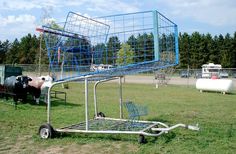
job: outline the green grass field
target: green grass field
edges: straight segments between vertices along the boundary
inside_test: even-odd
[[[228,95],[223,95],[219,93],[207,92],[209,93],[200,93],[194,87],[178,86],[169,85],[155,89],[154,85],[136,84],[124,84],[123,89],[123,101],[130,100],[138,104],[146,105],[149,110],[149,114],[141,119],[161,121],[171,125],[178,123],[194,124],[198,123],[201,130],[197,132],[180,128],[156,138],[152,137],[147,137],[147,144],[141,144],[137,143],[138,135],[130,135],[70,134],[65,134],[56,138],[45,140],[40,139],[38,135],[38,129],[41,124],[46,123],[46,108],[44,104],[36,105],[29,102],[25,104],[19,103],[15,111],[12,100],[0,99],[0,153],[182,153],[235,153],[236,149],[236,91]],[[67,105],[62,101],[52,101],[52,125],[56,128],[84,121],[84,84],[78,83],[70,83],[69,89],[62,89],[67,92]],[[107,83],[98,86],[98,100],[99,110],[109,117],[119,117],[119,88],[117,83]],[[90,93],[89,97],[90,119],[94,117],[92,87],[92,83],[89,89]],[[60,90],[60,87],[55,88]]]

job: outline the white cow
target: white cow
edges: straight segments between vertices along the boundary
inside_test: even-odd
[[[41,87],[45,81],[45,79],[40,77],[32,77],[30,78],[33,80],[29,81],[28,89],[27,87],[29,93],[33,96],[33,99],[37,102],[35,103],[39,104],[39,101],[41,93]]]
[[[48,76],[42,76],[39,78],[44,78],[44,82],[41,87],[41,95],[44,96],[44,102],[47,103],[47,96],[49,87],[51,87],[53,82],[53,78],[51,76],[47,75]]]

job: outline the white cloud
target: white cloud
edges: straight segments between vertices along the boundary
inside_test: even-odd
[[[89,0],[70,0],[66,1],[66,4],[64,5],[71,6],[80,6],[85,4],[89,2]]]
[[[37,21],[37,25],[41,25],[48,21],[42,19],[55,20],[51,17],[57,18],[56,22],[65,20],[67,11],[71,9],[76,12],[80,11],[82,15],[89,17],[108,15],[141,11],[157,9],[159,8],[163,14],[179,24],[181,23],[185,23],[183,31],[188,30],[185,28],[194,29],[199,28],[204,29],[205,27],[208,31],[215,28],[221,30],[225,28],[226,29],[231,26],[233,30],[236,25],[235,15],[236,13],[236,5],[235,0],[161,0],[144,1],[136,0],[66,0],[0,0],[0,34],[0,39],[5,39],[11,37],[19,37],[24,35],[27,33],[37,33],[34,31]]]
[[[163,5],[167,6],[171,14],[177,18],[187,18],[192,19],[198,22],[205,23],[214,26],[219,26],[236,25],[235,15],[236,13],[236,5],[235,0],[223,0],[225,1],[219,0],[200,0],[196,1],[190,0],[158,0],[157,3],[161,3]]]
[[[104,0],[89,0],[90,4],[88,8],[89,11],[94,11],[110,13],[113,12],[121,12],[126,13],[131,12],[135,12],[139,11],[138,4],[135,4],[137,3],[131,5],[131,3],[126,3],[122,1],[118,0],[108,0],[110,1]]]
[[[0,16],[0,35],[1,33],[0,39],[6,39],[6,38],[10,39],[19,38],[29,33],[34,33],[35,31],[36,26],[35,23],[36,19],[35,16],[34,16],[27,14],[21,14],[23,15],[13,16],[15,15],[10,15],[6,17],[4,17]]]
[[[11,1],[5,1],[0,4],[0,7],[3,9],[8,10],[12,10],[16,9],[21,10],[26,10],[39,7],[40,6],[38,6],[33,3],[29,3],[26,1],[21,1],[13,0]]]
[[[135,2],[131,4],[130,2],[124,2],[121,0],[72,0],[30,0],[32,1],[26,0],[5,0],[2,2],[0,2],[0,8],[7,10],[26,10],[39,9],[50,6],[50,7],[57,8],[62,8],[66,6],[71,7],[81,7],[85,8],[89,11],[104,12],[112,12],[116,11],[125,13],[130,12],[135,12],[139,10],[139,6],[140,6],[138,2]]]
[[[54,7],[56,7],[59,3],[58,4],[56,0],[29,0],[31,1],[27,0],[3,0],[3,2],[0,2],[0,5],[1,9],[8,10],[27,10],[38,9],[49,6]]]
[[[22,36],[28,33],[35,33],[35,27],[39,25],[43,25],[51,20],[55,20],[52,17],[58,18],[57,19],[56,22],[61,21],[65,21],[66,15],[61,13],[70,8],[77,9],[82,12],[83,15],[89,17],[105,15],[121,13],[134,12],[139,11],[140,6],[138,1],[134,0],[130,1],[116,0],[0,0],[0,14],[4,15],[4,17],[0,17],[0,23],[1,21],[0,30],[0,39],[20,38]],[[63,19],[58,20],[60,15]],[[57,17],[53,15],[56,12]]]
[[[34,23],[36,19],[35,16],[34,16],[27,14],[22,14],[24,15],[13,16],[15,15],[10,15],[4,18],[2,17],[0,17],[0,20],[1,26],[8,26],[10,24],[19,24],[30,23]]]

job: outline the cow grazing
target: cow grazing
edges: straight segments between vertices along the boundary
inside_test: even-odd
[[[39,101],[41,93],[41,87],[45,80],[44,78],[36,77],[32,77],[32,81],[29,82],[28,91],[33,97],[37,104],[39,104]]]
[[[32,80],[33,81],[29,82],[28,90],[31,95],[32,95],[37,104],[39,104],[40,95],[43,94],[44,96],[47,92],[49,86],[50,87],[52,83],[52,78],[49,76],[40,76],[42,77],[38,77],[32,78]]]
[[[19,99],[23,99],[21,100],[25,101],[27,97],[27,90],[29,81],[33,80],[30,77],[26,76],[9,76],[11,77],[6,78],[4,82],[4,86],[6,90],[6,93],[13,94],[14,96],[13,98],[16,103],[18,100]]]

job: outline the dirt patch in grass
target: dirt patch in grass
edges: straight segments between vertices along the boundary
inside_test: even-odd
[[[78,153],[89,154],[94,153],[99,154],[110,153],[108,154],[117,153],[136,153],[138,150],[138,146],[129,144],[130,145],[125,145],[125,144],[121,142],[115,143],[109,143],[111,144],[105,143],[106,144],[99,142],[101,143],[96,143],[80,144],[72,143],[74,144],[69,144],[62,146],[56,146],[54,145],[49,147],[45,149],[40,150],[39,153],[46,154],[53,154],[72,153]]]
[[[24,153],[25,150],[28,151],[30,147],[28,146],[32,145],[33,141],[31,140],[31,136],[27,135],[26,136],[22,136],[15,139],[13,138],[7,138],[3,139],[0,145],[0,153]]]
[[[55,146],[51,146],[45,149],[41,149],[39,152],[39,153],[44,154],[61,154],[65,152],[63,152],[64,148],[65,147]]]

